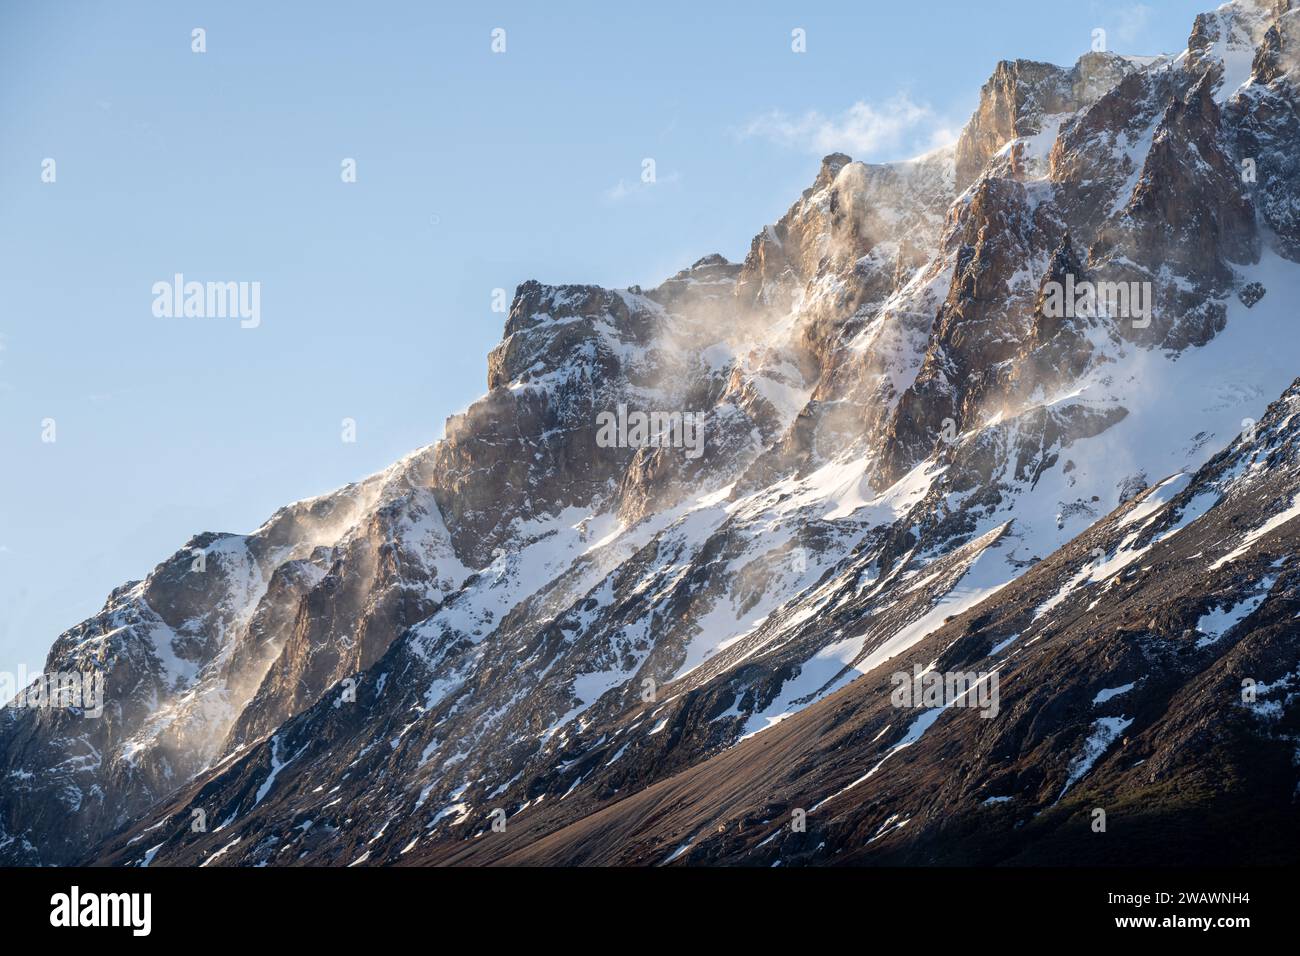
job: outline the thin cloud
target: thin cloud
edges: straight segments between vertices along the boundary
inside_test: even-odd
[[[917,104],[905,93],[900,93],[880,106],[860,100],[838,115],[828,116],[814,110],[794,117],[777,109],[754,119],[738,131],[741,139],[762,138],[784,146],[818,154],[842,151],[858,159],[896,159],[952,143],[957,139],[956,127],[926,104]]]

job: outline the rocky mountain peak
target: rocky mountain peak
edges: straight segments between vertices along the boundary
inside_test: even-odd
[[[1038,135],[1050,117],[1075,112],[1093,103],[1138,68],[1130,59],[1109,53],[1089,52],[1068,69],[1048,63],[1026,60],[1003,60],[981,90],[979,105],[963,130],[957,145],[956,162],[956,186],[959,191],[968,187],[1002,147],[1016,138]]]
[[[249,535],[202,534],[54,643],[48,668],[102,671],[113,691],[101,722],[64,709],[4,711],[0,737],[0,861],[30,863],[742,862],[951,861],[945,825],[986,834],[964,851],[983,863],[1039,852],[1086,802],[1158,792],[1162,800],[1246,801],[1273,821],[1296,787],[1284,734],[1221,692],[1246,671],[1280,683],[1297,663],[1286,635],[1300,585],[1286,561],[1295,497],[1293,393],[1264,411],[1300,368],[1288,306],[1300,287],[1300,122],[1289,63],[1296,13],[1240,0],[1197,21],[1187,56],[1165,60],[1090,53],[1068,68],[1021,59],[998,63],[958,144],[908,161],[870,164],[832,153],[779,221],[759,228],[742,263],[707,254],[651,289],[521,283],[488,361],[487,393],[448,421],[443,438],[366,480],[282,509]],[[1002,717],[981,722],[948,707],[901,714],[889,704],[889,673],[914,665],[1005,673]],[[1239,773],[1245,791],[1206,785],[1197,760]],[[793,805],[809,810],[807,839],[773,826]],[[489,829],[493,809],[509,816],[508,837]],[[1108,730],[1123,724],[1133,743],[1125,753]],[[1280,691],[1270,698],[1291,722],[1295,707]],[[196,808],[221,828],[190,829]]]
[[[822,159],[819,171],[813,184],[804,195],[809,195],[831,184],[845,166],[852,162],[852,158],[843,153],[837,152],[827,155]]]

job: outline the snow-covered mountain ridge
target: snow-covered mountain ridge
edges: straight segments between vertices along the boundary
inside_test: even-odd
[[[1037,860],[1074,843],[1068,815],[1088,794],[1118,807],[1194,784],[1206,813],[1251,791],[1254,811],[1294,826],[1294,661],[1286,548],[1296,459],[1288,431],[1300,345],[1290,326],[1300,282],[1300,121],[1296,113],[1300,14],[1287,4],[1238,0],[1198,19],[1184,54],[1154,59],[1090,53],[1071,69],[1026,61],[999,63],[957,145],[907,162],[869,166],[834,153],[782,220],[759,231],[742,265],[709,255],[652,290],[522,284],[488,368],[488,394],[446,425],[445,438],[356,485],[283,509],[250,535],[201,535],[53,645],[46,670],[102,670],[108,690],[103,720],[63,710],[0,710],[0,861],[15,863],[240,864],[442,862],[764,862]],[[998,718],[890,712],[887,673],[940,663],[999,667],[1005,703]],[[670,447],[610,448],[598,439],[598,414],[619,407],[706,412],[705,455]],[[1049,293],[1064,281],[1148,284],[1152,315],[1054,314]],[[945,841],[945,817],[993,834],[954,851]],[[1241,779],[1206,779],[1195,760],[1210,752]],[[1241,710],[1238,684],[1249,677],[1264,689],[1256,711]],[[1113,749],[1124,733],[1140,743],[1147,771]],[[793,807],[808,811],[808,831],[782,829]],[[1133,841],[1133,862],[1159,852],[1159,841]]]

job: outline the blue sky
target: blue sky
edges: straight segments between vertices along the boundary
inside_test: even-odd
[[[763,223],[775,221],[815,175],[820,155],[837,148],[870,162],[904,158],[956,134],[997,59],[1022,57],[1070,63],[1089,48],[1093,28],[1106,28],[1111,49],[1135,53],[1180,51],[1204,0],[1134,3],[831,3],[477,4],[56,3],[0,1],[0,670],[39,669],[56,634],[99,609],[111,587],[142,576],[199,530],[249,532],[279,506],[364,476],[442,435],[443,420],[485,390],[485,354],[499,340],[504,316],[491,310],[492,292],[527,280],[649,286],[710,251],[738,261]],[[261,282],[261,325],[241,330],[237,319],[155,318],[151,286],[180,272],[194,280]],[[357,421],[356,443],[340,441],[341,419]],[[807,53],[791,52],[792,29],[806,30]],[[192,28],[206,30],[206,53],[191,52]],[[506,52],[491,52],[491,30],[505,29]],[[357,182],[341,182],[343,159],[356,160]],[[657,182],[641,184],[643,159],[654,159]],[[40,181],[44,159],[55,159],[56,182]],[[42,442],[42,420],[55,419],[55,442]]]

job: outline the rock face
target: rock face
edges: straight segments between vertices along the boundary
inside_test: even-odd
[[[1072,69],[1028,60],[1001,61],[981,91],[979,107],[963,131],[957,145],[955,175],[957,188],[963,190],[980,177],[991,160],[1012,142],[1050,131],[1062,116],[1076,113],[1093,103],[1138,68],[1127,57],[1095,52],[1084,55]]]
[[[580,809],[547,803],[519,815],[505,831],[479,840],[433,842],[408,862],[468,864],[810,864],[961,865],[1087,863],[1293,862],[1300,821],[1294,805],[1296,709],[1300,664],[1292,620],[1300,607],[1300,566],[1294,558],[1296,530],[1285,523],[1300,499],[1299,380],[1267,411],[1250,440],[1244,436],[1193,475],[1177,475],[1128,502],[988,601],[951,618],[904,654],[754,739],[714,754],[619,800],[598,801]],[[999,674],[998,704],[894,707],[892,673],[912,674],[928,666],[940,672]],[[698,703],[683,703],[668,724],[685,732]],[[618,789],[596,759],[588,787]],[[790,826],[796,809],[805,813],[806,830]]]
[[[521,284],[488,367],[487,394],[447,423],[444,438],[356,485],[283,509],[250,535],[202,534],[54,643],[46,670],[104,676],[103,716],[62,705],[0,709],[0,862],[18,864],[696,863],[1293,862],[1296,830],[1294,587],[1298,341],[1290,308],[1300,290],[1296,15],[1287,5],[1236,1],[1196,21],[1186,55],[1150,59],[1090,53],[1069,69],[1022,60],[999,63],[957,145],[905,162],[870,166],[833,153],[785,215],[757,233],[743,264],[708,254],[652,290]],[[956,701],[900,706],[894,674],[941,673],[998,677],[1000,700],[987,717]],[[1086,814],[1100,805],[1132,839],[1098,842]],[[1172,821],[1197,835],[1167,840]]]
[[[1254,63],[1254,81],[1226,104],[1230,128],[1235,132],[1235,148],[1242,161],[1242,177],[1265,223],[1274,234],[1285,255],[1292,259],[1300,258],[1300,120],[1297,116],[1294,92],[1300,84],[1300,10],[1287,10],[1268,29],[1259,47]]]

